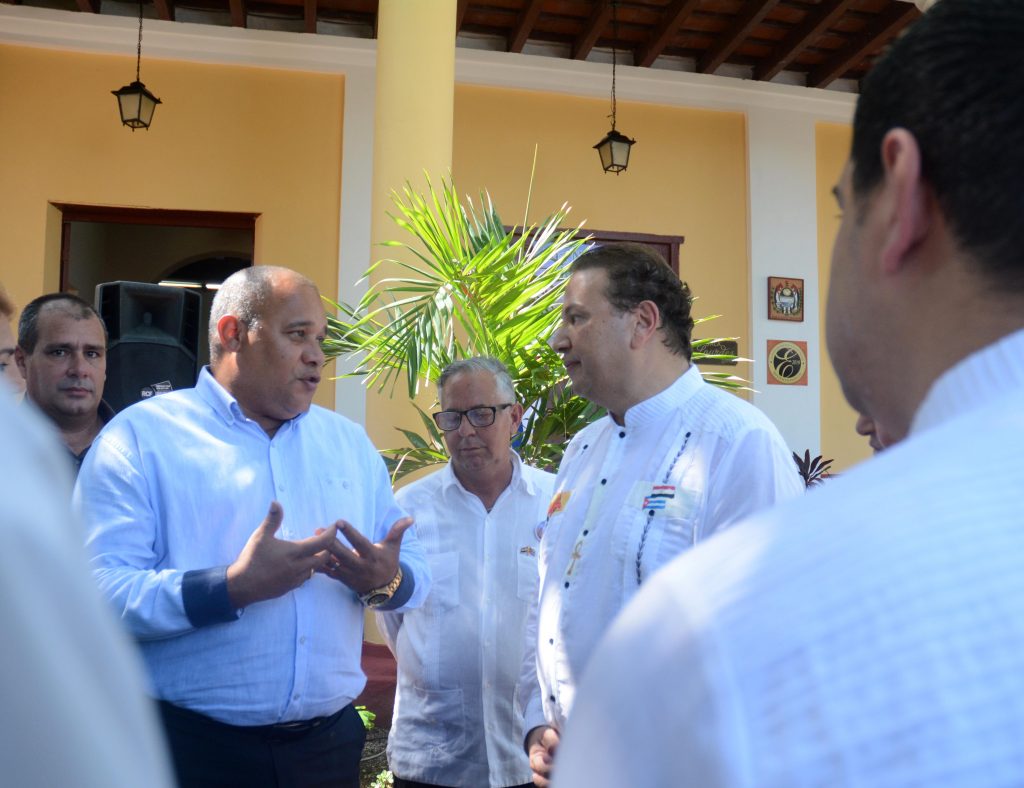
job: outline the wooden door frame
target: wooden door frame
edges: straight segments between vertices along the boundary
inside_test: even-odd
[[[62,292],[68,288],[71,238],[71,223],[78,222],[148,225],[153,226],[240,230],[255,232],[256,221],[260,214],[256,213],[184,210],[138,208],[86,205],[53,202],[52,205],[61,211],[60,281],[59,286]]]

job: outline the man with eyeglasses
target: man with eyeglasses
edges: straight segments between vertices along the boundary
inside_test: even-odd
[[[453,362],[437,380],[441,411],[432,415],[444,435],[451,460],[444,468],[402,489],[396,496],[402,508],[416,519],[418,536],[430,563],[434,586],[423,607],[415,611],[378,613],[378,620],[399,665],[394,721],[387,748],[396,787],[447,786],[454,788],[529,786],[532,773],[522,747],[523,719],[512,703],[523,655],[526,618],[537,591],[540,529],[552,491],[554,475],[524,465],[510,446],[524,416],[506,368],[494,358],[475,358]]]

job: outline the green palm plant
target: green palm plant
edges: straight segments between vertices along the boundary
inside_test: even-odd
[[[329,302],[338,314],[329,316],[324,348],[328,357],[355,356],[359,362],[353,374],[363,376],[367,385],[392,394],[401,379],[410,399],[454,360],[481,355],[497,357],[508,367],[520,399],[529,414],[515,446],[526,463],[544,468],[556,467],[568,439],[603,411],[573,393],[560,358],[547,344],[559,320],[558,304],[565,286],[565,262],[590,239],[577,228],[561,229],[570,210],[565,205],[539,223],[506,230],[486,191],[477,202],[460,200],[450,179],[436,189],[428,178],[425,196],[407,186],[392,198],[397,211],[389,216],[412,240],[385,243],[405,250],[405,260],[381,260],[367,271],[367,278],[385,264],[399,273],[376,281],[357,305]],[[422,432],[399,428],[408,445],[382,452],[394,479],[423,467],[447,461],[443,439],[429,415],[417,407],[423,426]],[[725,373],[708,373],[711,382],[734,389],[743,386],[745,381]],[[695,340],[695,359],[701,357],[700,347],[719,340]]]

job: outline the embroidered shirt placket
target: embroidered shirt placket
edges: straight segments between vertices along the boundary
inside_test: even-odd
[[[602,517],[604,499],[608,486],[596,481],[586,515],[570,556],[570,561],[564,573],[564,589],[569,587],[569,580],[576,570],[577,565],[583,556],[583,548],[588,536],[595,531]],[[606,479],[611,477],[614,471],[620,466],[625,447],[625,443],[628,438],[624,428],[617,428],[617,435],[613,436],[609,446],[598,478]]]
[[[642,568],[642,560],[648,534],[656,516],[656,508],[649,508],[647,512],[640,539],[635,562],[636,580],[638,587],[642,584],[643,577]],[[661,486],[668,486],[674,470],[679,460],[684,454],[691,437],[691,431],[686,431],[682,443],[679,449],[671,460],[663,476]]]

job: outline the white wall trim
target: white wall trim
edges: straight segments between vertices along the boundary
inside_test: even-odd
[[[671,106],[736,111],[758,108],[782,109],[793,112],[810,113],[823,120],[850,121],[857,96],[852,94],[720,76],[669,70],[623,66],[618,69],[616,91],[619,99]],[[459,49],[456,61],[456,80],[460,83],[607,98],[610,87],[610,67],[606,64],[529,55]]]
[[[144,51],[148,57],[200,62],[343,74],[353,68],[374,68],[377,42],[365,39],[150,20],[145,21]],[[811,114],[818,119],[849,123],[857,96],[846,93],[735,78],[668,70],[624,66],[619,69],[617,91],[619,99],[675,106],[734,111],[768,109]],[[457,83],[598,97],[607,96],[611,79],[608,64],[531,55],[458,48],[456,55],[456,79]],[[127,56],[134,55],[136,22],[132,18],[0,4],[0,43]]]

